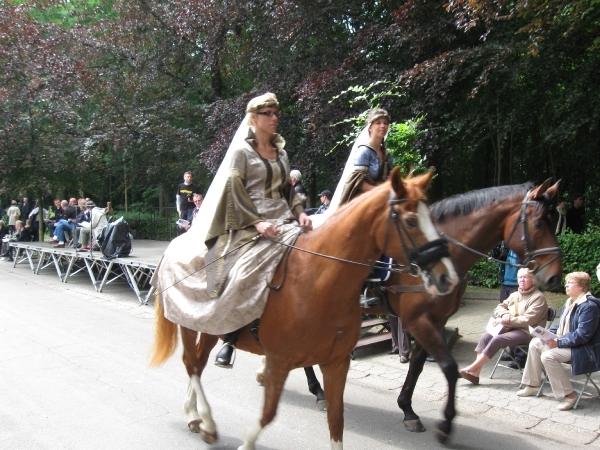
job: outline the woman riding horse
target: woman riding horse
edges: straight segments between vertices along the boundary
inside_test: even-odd
[[[227,334],[214,364],[230,369],[239,329],[261,316],[267,300],[270,281],[286,249],[273,241],[293,243],[302,229],[309,232],[313,227],[299,200],[289,179],[290,167],[283,138],[276,133],[279,119],[279,104],[274,94],[268,93],[250,100],[246,109],[246,115],[235,136],[201,207],[202,226],[195,228],[173,241],[165,253],[155,273],[152,283],[160,294],[167,318],[189,328],[213,334]],[[197,242],[203,242],[207,245],[198,252]],[[187,275],[197,272],[192,278]]]

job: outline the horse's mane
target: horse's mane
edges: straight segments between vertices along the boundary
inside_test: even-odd
[[[533,183],[529,182],[521,185],[510,185],[486,188],[452,196],[435,203],[429,207],[436,222],[440,222],[449,217],[464,215],[468,215],[475,211],[490,205],[493,201],[502,202],[506,200],[522,200],[527,192],[535,187]],[[537,202],[535,215],[546,213],[547,202]],[[543,207],[543,211],[537,209]]]

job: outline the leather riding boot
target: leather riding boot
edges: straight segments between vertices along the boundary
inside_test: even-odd
[[[215,365],[224,368],[233,368],[232,356],[234,355],[235,345],[237,341],[239,330],[229,333],[224,336],[224,342],[216,357]]]

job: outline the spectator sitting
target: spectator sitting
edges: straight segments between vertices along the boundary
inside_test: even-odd
[[[496,319],[494,325],[500,324],[504,325],[504,329],[496,337],[487,332],[484,332],[475,350],[477,354],[476,360],[470,365],[460,371],[460,376],[474,384],[479,384],[479,378],[481,370],[486,363],[496,354],[498,350],[505,347],[528,344],[532,338],[528,331],[528,327],[545,326],[548,313],[548,306],[545,297],[537,287],[531,272],[526,268],[521,268],[518,272],[519,289],[496,307],[493,314]]]
[[[298,170],[290,170],[290,181],[293,186],[296,193],[300,198],[302,203],[305,208],[310,207],[310,203],[308,199],[307,193],[303,186],[301,182],[302,178],[302,173]]]
[[[579,234],[583,233],[584,227],[584,218],[583,199],[582,195],[577,194],[573,196],[573,206],[567,211],[566,218],[566,227],[572,230],[573,233]]]
[[[30,219],[26,221],[26,225],[24,227],[22,221],[18,220],[15,224],[15,229],[17,240],[17,242],[31,242],[32,238],[31,230],[32,230]],[[6,251],[0,256],[6,258],[7,261],[14,261],[12,249],[11,247],[7,247]]]
[[[178,231],[178,235],[183,233],[187,231],[192,225],[194,220],[199,212],[201,206],[203,201],[203,196],[199,193],[195,193],[193,196],[193,202],[195,207],[187,211],[187,216],[181,218],[188,221],[188,224],[182,225],[178,225],[179,230]]]
[[[86,207],[90,215],[90,221],[82,223],[80,230],[81,249],[88,250],[93,246],[108,223],[107,214],[113,211],[112,210],[109,202],[106,208],[100,208],[95,205],[93,201],[87,201]],[[92,241],[90,244],[90,235],[93,234]]]
[[[38,216],[39,208],[39,199],[36,203],[36,207],[29,213],[29,218],[32,222],[33,226],[33,241],[37,241],[39,236],[39,214]],[[48,215],[48,211],[44,208],[42,209],[43,221]]]
[[[293,185],[296,192],[297,193],[306,195],[306,192],[301,182],[302,178],[302,175],[300,171],[295,169],[290,172],[291,185],[292,184]]]
[[[69,205],[65,208],[63,218],[56,225],[54,235],[48,242],[53,243],[56,248],[65,248],[65,231],[72,231],[75,226],[78,212],[77,211],[77,201],[74,197],[69,200]]]
[[[54,199],[54,207],[51,207],[48,218],[45,222],[51,237],[54,235],[54,230],[57,223],[63,218],[64,210],[68,205],[68,202],[65,200],[62,201],[58,199]]]
[[[520,263],[516,254],[512,250],[508,249],[505,261],[509,264],[500,264],[500,282],[501,286],[499,299],[501,303],[509,297],[513,292],[517,291],[518,287],[517,273],[518,269],[517,265]],[[512,357],[507,355],[502,357],[501,361],[511,361],[508,365],[508,367],[518,370],[525,365],[527,354],[521,351],[517,351],[514,346],[510,348],[510,354]]]
[[[577,395],[573,390],[571,382],[561,364],[570,362],[573,375],[578,375],[600,370],[600,303],[589,291],[591,283],[590,276],[584,272],[573,272],[566,275],[565,280],[565,290],[569,298],[562,309],[559,324],[551,327],[550,331],[556,334],[558,338],[544,342],[535,337],[529,344],[529,356],[523,373],[522,382],[526,387],[517,392],[517,396],[524,397],[538,394],[543,369],[547,373],[555,398],[562,399],[558,406],[558,410],[564,411],[572,409],[577,400]]]
[[[20,210],[17,204],[16,200],[12,200],[11,205],[7,211],[8,219],[9,233],[14,234],[16,230],[15,228],[16,222],[20,218],[21,214]]]
[[[323,192],[319,194],[320,199],[322,204],[318,209],[315,214],[323,214],[329,207],[332,197],[332,192],[328,190],[324,190]]]

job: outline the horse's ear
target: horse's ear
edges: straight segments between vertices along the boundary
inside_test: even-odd
[[[406,188],[404,184],[404,180],[402,179],[401,168],[398,166],[394,168],[390,174],[390,178],[392,187],[398,198],[402,198],[405,196]]]
[[[561,180],[558,180],[556,183],[549,188],[548,188],[546,192],[546,196],[550,199],[554,198],[556,197],[558,193],[559,187]]]
[[[535,200],[541,198],[546,191],[547,191],[551,184],[552,180],[553,179],[549,178],[542,184],[530,192],[529,197],[528,195],[528,200]]]
[[[428,172],[422,175],[416,177],[411,180],[411,182],[419,187],[424,195],[428,191],[431,185],[432,178],[436,170],[434,166],[431,166],[428,171]]]

